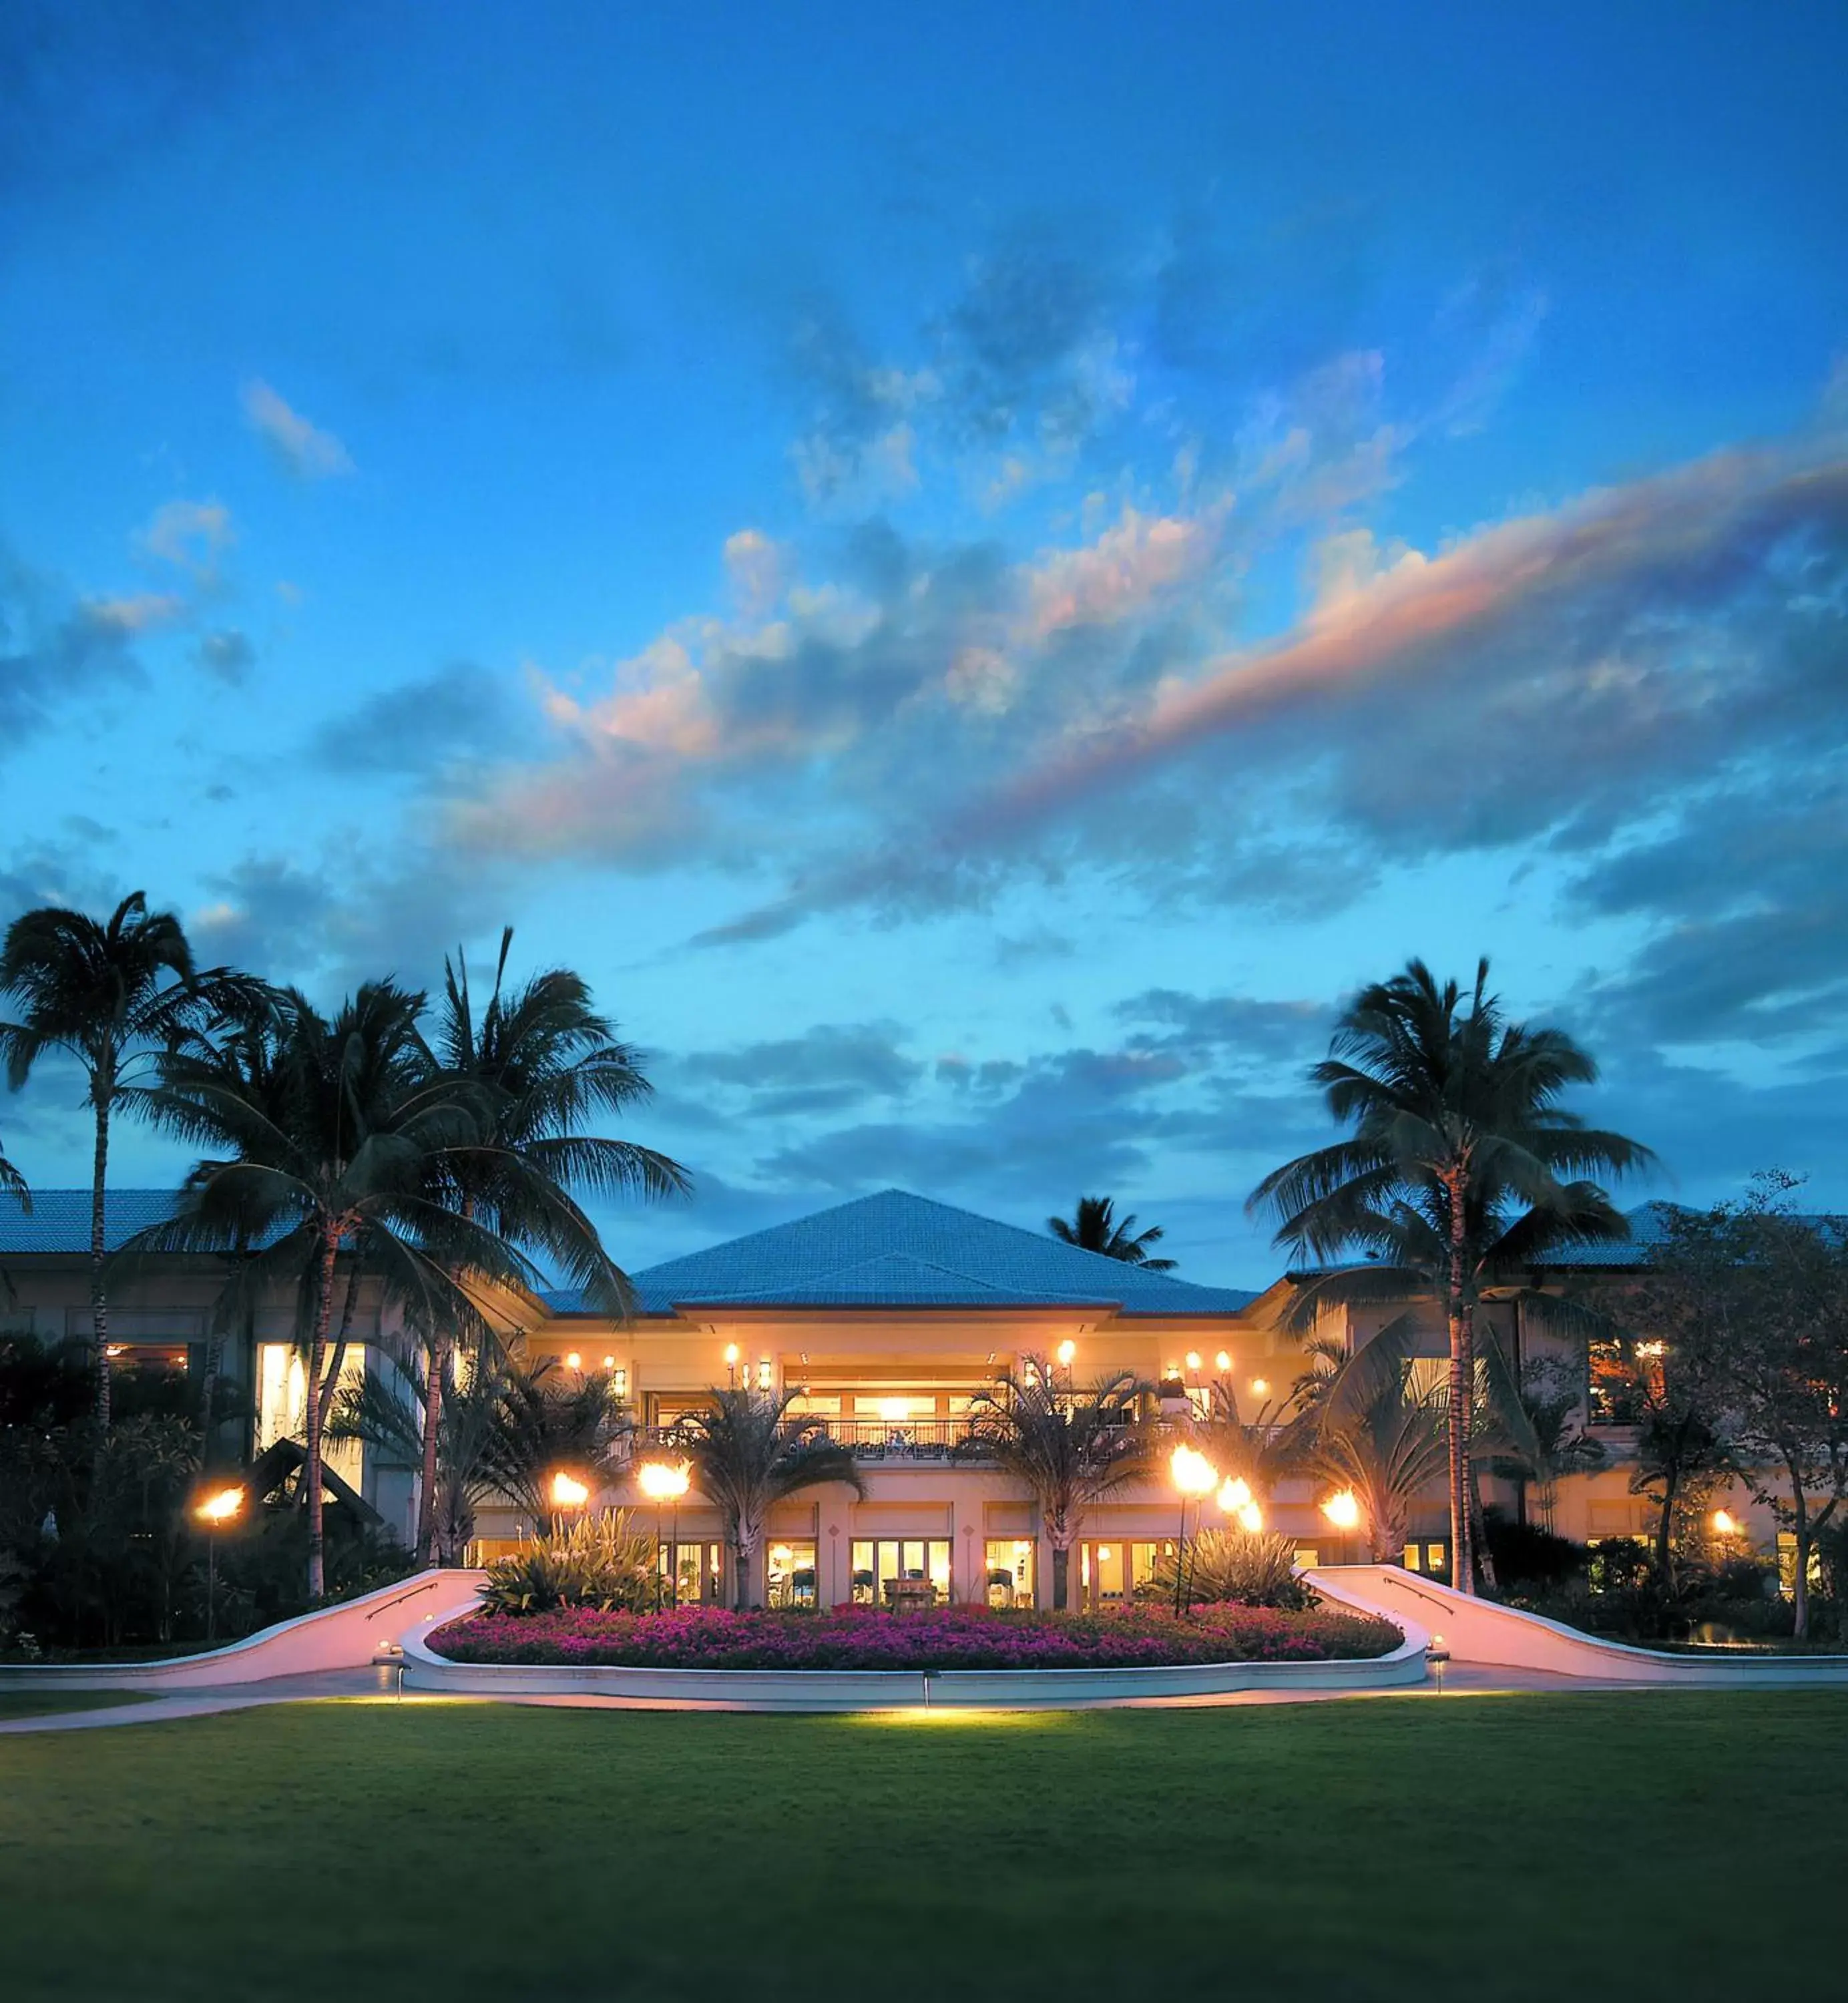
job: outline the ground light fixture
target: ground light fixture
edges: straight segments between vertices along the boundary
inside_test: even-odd
[[[665,1571],[662,1561],[666,1552],[662,1539],[662,1515],[664,1506],[671,1501],[676,1507],[674,1544],[677,1548],[677,1508],[690,1486],[690,1470],[687,1464],[652,1461],[642,1463],[638,1470],[638,1483],[644,1496],[654,1502],[656,1512],[657,1548],[657,1611],[661,1606],[665,1593]],[[678,1604],[678,1578],[675,1582],[675,1599]]]
[[[194,1512],[197,1519],[206,1526],[208,1550],[208,1574],[207,1640],[208,1645],[215,1640],[215,1543],[218,1530],[235,1520],[244,1506],[245,1489],[240,1485],[231,1485],[215,1491],[199,1501]]]
[[[1183,1618],[1186,1610],[1186,1586],[1187,1572],[1188,1510],[1190,1503],[1196,1505],[1220,1486],[1219,1472],[1205,1455],[1184,1444],[1176,1446],[1170,1459],[1171,1475],[1180,1498],[1180,1533],[1176,1556],[1176,1614]]]

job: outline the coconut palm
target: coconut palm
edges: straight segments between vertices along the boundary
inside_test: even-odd
[[[230,1287],[242,1302],[281,1283],[295,1293],[299,1341],[307,1355],[306,1454],[302,1481],[309,1526],[309,1596],[323,1592],[321,1465],[327,1339],[343,1255],[371,1275],[412,1327],[477,1326],[488,1289],[535,1290],[541,1278],[529,1260],[493,1230],[432,1197],[453,1159],[492,1152],[492,1110],[477,1087],[430,1075],[417,1026],[424,998],[386,981],[366,984],[330,1019],[295,991],[274,992],[250,1009],[222,1045],[171,1050],[161,1060],[159,1084],[145,1096],[147,1112],[169,1134],[212,1151],[189,1172],[175,1217],[136,1235],[130,1253],[238,1252]]]
[[[478,1153],[451,1154],[442,1163],[445,1186],[434,1194],[502,1238],[533,1253],[566,1283],[582,1288],[588,1306],[624,1318],[633,1306],[629,1286],[571,1193],[574,1190],[607,1198],[683,1194],[689,1186],[686,1170],[665,1155],[631,1141],[591,1137],[581,1130],[595,1114],[623,1113],[651,1095],[639,1055],[594,1008],[588,985],[567,969],[546,970],[510,991],[505,975],[513,929],[504,930],[491,995],[477,1012],[464,953],[445,963],[445,995],[426,1049],[433,1073],[477,1088],[492,1110],[491,1143]],[[424,1394],[421,1494],[435,1494],[442,1406],[454,1363],[452,1330],[431,1330]],[[420,1509],[418,1554],[428,1556],[431,1536]]]
[[[1151,1257],[1148,1249],[1165,1236],[1162,1226],[1152,1226],[1137,1232],[1137,1218],[1134,1213],[1116,1218],[1113,1197],[1081,1196],[1073,1218],[1057,1215],[1047,1218],[1050,1232],[1071,1245],[1155,1271],[1172,1271],[1177,1262],[1169,1258]]]
[[[1036,1501],[1053,1557],[1053,1606],[1064,1610],[1069,1596],[1069,1557],[1085,1512],[1109,1494],[1145,1476],[1151,1464],[1153,1441],[1140,1418],[1141,1403],[1150,1387],[1130,1373],[1102,1379],[1081,1397],[1055,1390],[1051,1371],[1045,1358],[1028,1357],[1016,1372],[1006,1372],[972,1398],[967,1433],[956,1449],[957,1457],[994,1464],[1029,1489]]]
[[[0,1024],[0,1045],[11,1089],[20,1090],[41,1058],[54,1051],[74,1058],[85,1075],[94,1126],[91,1231],[91,1300],[99,1421],[107,1429],[111,1412],[106,1274],[105,1193],[112,1117],[119,1105],[134,1106],[150,1078],[151,1061],[184,1027],[216,1008],[239,980],[223,968],[197,974],[183,928],[173,913],[148,911],[145,893],[138,891],[124,900],[106,921],[61,907],[29,911],[11,923],[0,950],[0,991],[19,1005],[19,1020]]]
[[[673,1431],[672,1445],[688,1462],[691,1486],[717,1508],[736,1559],[738,1607],[744,1610],[761,1602],[759,1561],[771,1508],[787,1496],[823,1484],[840,1482],[864,1497],[865,1484],[850,1449],[829,1438],[823,1421],[788,1415],[795,1391],[780,1394],[737,1386],[711,1390],[707,1407],[683,1416]]]
[[[1477,1306],[1485,1298],[1525,1294],[1535,1313],[1562,1327],[1584,1319],[1574,1305],[1533,1292],[1526,1285],[1535,1262],[1568,1245],[1621,1240],[1628,1224],[1591,1175],[1623,1175],[1652,1162],[1651,1151],[1619,1134],[1589,1127],[1557,1103],[1568,1088],[1596,1081],[1595,1061],[1563,1033],[1509,1022],[1487,986],[1488,961],[1482,960],[1467,1002],[1455,981],[1441,986],[1417,960],[1391,980],[1369,986],[1343,1012],[1326,1059],[1310,1072],[1336,1123],[1353,1128],[1350,1137],[1287,1163],[1261,1182],[1247,1207],[1280,1219],[1274,1241],[1319,1265],[1360,1260],[1317,1274],[1298,1292],[1291,1319],[1298,1330],[1312,1326],[1323,1308],[1434,1301],[1441,1306],[1448,1345],[1448,1456],[1454,1579],[1462,1591],[1474,1590],[1471,1518],[1478,1508],[1469,1455],[1477,1374]],[[1512,1422],[1520,1403],[1507,1358],[1492,1337],[1485,1344],[1502,1414]],[[1372,1343],[1378,1369],[1409,1352],[1413,1316],[1406,1313]]]

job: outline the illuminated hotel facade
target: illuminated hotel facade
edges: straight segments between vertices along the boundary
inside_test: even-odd
[[[527,1359],[610,1379],[637,1429],[631,1463],[589,1505],[631,1508],[666,1545],[666,1565],[682,1599],[729,1602],[736,1577],[718,1512],[696,1492],[658,1505],[641,1491],[640,1465],[667,1458],[674,1423],[728,1383],[781,1395],[853,1452],[864,1493],[835,1482],[798,1493],[774,1511],[759,1566],[767,1599],[788,1605],[1051,1603],[1052,1550],[1033,1498],[999,1469],[955,1453],[977,1393],[1002,1372],[1043,1369],[1078,1392],[1122,1374],[1148,1386],[1151,1410],[1183,1423],[1223,1385],[1247,1421],[1282,1412],[1309,1358],[1286,1321],[1297,1283],[1285,1275],[1259,1293],[1199,1286],[895,1190],[635,1273],[636,1313],[618,1322],[563,1294],[514,1304],[509,1315]],[[211,1259],[162,1259],[111,1295],[112,1367],[218,1374],[244,1391],[243,1453],[286,1456],[302,1433],[304,1383],[291,1301],[278,1298],[232,1331],[216,1327],[224,1268]],[[1551,1528],[1580,1540],[1647,1534],[1654,1505],[1632,1491],[1636,1417],[1605,1388],[1594,1358],[1548,1343],[1511,1320],[1500,1334],[1518,1363],[1551,1349],[1583,1384],[1584,1431],[1605,1450],[1602,1466],[1562,1477],[1552,1499]],[[38,1195],[31,1218],[0,1214],[0,1253],[14,1289],[0,1326],[54,1339],[89,1336],[88,1191]],[[1180,1503],[1164,1463],[1145,1486],[1123,1487],[1086,1511],[1070,1549],[1068,1588],[1073,1606],[1117,1604],[1145,1584],[1181,1529]],[[1339,1563],[1368,1556],[1363,1530],[1330,1522],[1326,1481],[1284,1478],[1263,1499],[1266,1527],[1292,1539],[1305,1562]],[[408,1540],[415,1532],[414,1475],[372,1449],[330,1445],[330,1484],[348,1505]],[[390,1376],[400,1333],[390,1307],[365,1282],[357,1292],[343,1376]],[[1440,1480],[1412,1512],[1401,1560],[1423,1571],[1448,1568],[1446,1504]],[[472,1557],[492,1557],[533,1533],[530,1519],[491,1501],[480,1510]],[[171,1208],[169,1192],[111,1192],[110,1236],[117,1243]],[[1349,1348],[1369,1340],[1389,1315],[1343,1310],[1315,1330]],[[1770,1519],[1736,1491],[1724,1498],[1745,1536],[1766,1552],[1776,1543]],[[1434,1320],[1424,1333],[1414,1371],[1427,1382],[1443,1373],[1444,1332]],[[1528,1510],[1532,1491],[1512,1480],[1484,1480],[1489,1498],[1516,1515]],[[1222,1521],[1209,1502],[1189,1522]]]

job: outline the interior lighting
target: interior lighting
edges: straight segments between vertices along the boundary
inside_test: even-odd
[[[1320,1505],[1321,1512],[1333,1526],[1343,1531],[1350,1531],[1358,1527],[1362,1512],[1358,1500],[1351,1489],[1347,1489],[1326,1498]]]
[[[757,1382],[760,1390],[768,1391],[772,1388],[774,1379],[774,1368],[771,1358],[765,1357],[760,1359],[757,1368]]]
[[[900,1424],[910,1416],[910,1401],[902,1397],[892,1397],[879,1400],[877,1408],[880,1419],[889,1424]]]
[[[735,1342],[727,1345],[724,1351],[724,1360],[728,1368],[735,1368],[739,1361],[740,1353],[739,1347]]]

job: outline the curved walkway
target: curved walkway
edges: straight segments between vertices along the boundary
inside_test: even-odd
[[[472,1607],[480,1573],[433,1570],[364,1597],[286,1622],[222,1649],[162,1662],[0,1668],[0,1691],[121,1690],[154,1701],[0,1722],[0,1736],[156,1722],[288,1701],[332,1699],[417,1702],[485,1701],[599,1709],[807,1710],[1219,1707],[1344,1699],[1372,1695],[1440,1696],[1511,1692],[1848,1686],[1848,1656],[1690,1658],[1600,1640],[1535,1616],[1463,1596],[1432,1580],[1386,1565],[1319,1568],[1307,1578],[1331,1602],[1391,1618],[1406,1638],[1399,1651],[1371,1662],[1106,1672],[952,1672],[935,1675],[496,1668],[449,1663],[423,1646],[428,1631]],[[1435,1655],[1436,1674],[1426,1680],[1427,1642]]]

